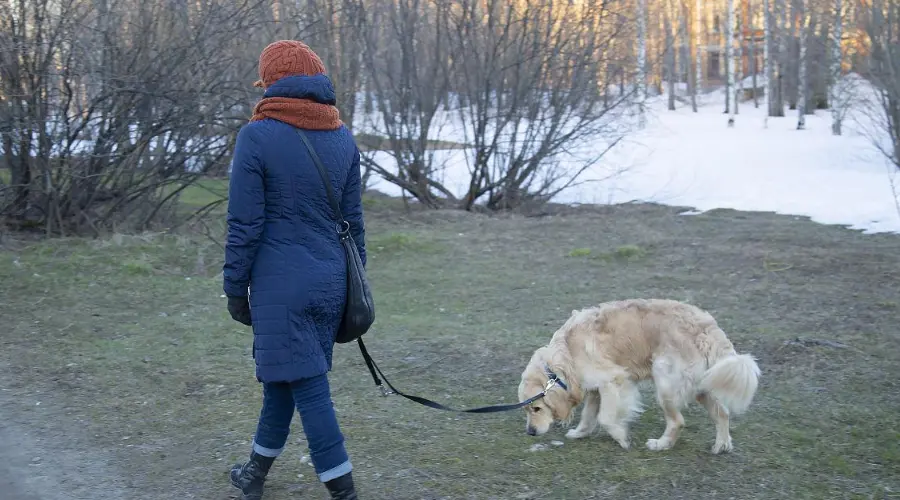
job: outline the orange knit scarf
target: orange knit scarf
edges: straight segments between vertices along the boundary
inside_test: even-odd
[[[337,107],[330,105],[318,103],[313,100],[281,97],[269,97],[259,101],[255,107],[251,122],[269,118],[284,122],[302,129],[313,130],[334,130],[342,126]]]

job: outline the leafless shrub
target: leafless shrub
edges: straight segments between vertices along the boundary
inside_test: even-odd
[[[615,75],[608,69],[621,65],[620,54],[613,50],[613,42],[627,28],[626,18],[615,10],[624,6],[612,0],[588,0],[576,3],[547,0],[528,0],[514,3],[495,0],[461,0],[454,3],[451,13],[453,54],[462,54],[453,74],[453,82],[459,101],[456,108],[464,141],[473,148],[468,158],[471,179],[461,204],[468,209],[481,200],[490,209],[508,209],[537,200],[547,200],[579,179],[580,175],[600,159],[606,150],[620,139],[627,123],[625,114],[633,94],[608,95]]]
[[[612,44],[628,25],[624,16],[612,9],[620,5],[614,1],[556,2],[549,0],[504,1],[496,0],[401,0],[397,2],[368,2],[365,36],[366,88],[376,112],[374,132],[385,137],[387,156],[366,155],[374,171],[427,206],[454,204],[470,210],[479,202],[492,209],[505,209],[536,201],[545,201],[572,184],[622,136],[624,121],[615,120],[633,95],[626,93],[610,96],[627,58]],[[469,178],[463,193],[455,192],[441,181],[441,167],[432,151],[442,141],[465,149]]]
[[[2,162],[10,173],[9,183],[0,197],[0,214],[20,227],[40,227],[49,234],[103,230],[114,226],[141,229],[163,220],[174,211],[174,202],[197,175],[224,169],[233,132],[246,118],[247,103],[246,64],[241,64],[240,46],[256,17],[250,15],[260,2],[215,0],[205,2],[110,0],[13,0],[0,4],[0,124]]]
[[[865,23],[866,31],[871,44],[871,54],[868,75],[875,88],[874,115],[878,130],[874,141],[876,146],[894,165],[900,168],[900,5],[896,2],[876,0],[871,3]]]

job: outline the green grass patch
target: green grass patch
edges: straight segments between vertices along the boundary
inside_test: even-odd
[[[413,252],[421,252],[434,253],[440,251],[441,246],[432,240],[421,235],[407,232],[390,232],[382,234],[367,234],[367,240],[366,244],[367,250],[377,255],[406,254]]]
[[[647,253],[645,249],[637,245],[624,245],[615,249],[611,254],[612,257],[619,259],[632,260],[644,257]]]
[[[187,187],[180,193],[179,200],[186,208],[192,208],[197,209],[205,207],[217,202],[221,203],[220,210],[225,209],[228,196],[229,182],[227,178],[222,179],[216,178],[201,178],[196,180]]]
[[[641,259],[648,255],[647,250],[637,245],[630,244],[626,245],[622,245],[609,252],[595,252],[588,248],[577,248],[573,249],[568,253],[568,257],[573,258],[588,258],[605,262],[618,261],[632,261]]]
[[[575,248],[569,252],[568,256],[574,258],[578,258],[587,257],[591,255],[592,251],[588,248]]]

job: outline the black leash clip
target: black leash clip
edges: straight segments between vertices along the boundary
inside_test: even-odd
[[[386,388],[382,385],[378,385],[379,388],[383,397],[387,397],[391,395],[395,394],[395,392]]]

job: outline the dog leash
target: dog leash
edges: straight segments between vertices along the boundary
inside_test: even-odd
[[[495,405],[462,410],[452,408],[425,398],[404,393],[391,384],[377,365],[366,348],[362,338],[358,338],[357,342],[364,360],[376,386],[381,390],[382,396],[386,397],[390,395],[395,394],[424,406],[439,410],[463,413],[490,413],[510,411],[521,408],[543,398],[549,390],[558,385],[565,390],[568,390],[566,384],[554,373],[547,368],[548,383],[540,393],[520,403]],[[382,379],[388,388],[383,387]]]

